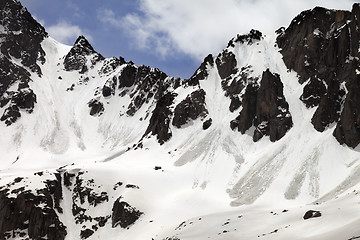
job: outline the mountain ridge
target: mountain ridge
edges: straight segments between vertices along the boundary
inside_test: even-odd
[[[49,37],[45,31],[17,1],[7,0],[0,5],[3,9],[1,19],[0,37],[7,39],[1,45],[0,127],[3,136],[0,140],[2,158],[0,176],[0,237],[6,239],[94,239],[98,238],[151,239],[237,239],[241,236],[245,238],[286,239],[290,236],[299,239],[325,239],[331,234],[347,239],[360,235],[357,227],[360,219],[352,213],[359,209],[359,105],[359,53],[354,47],[359,35],[358,24],[360,4],[354,4],[352,12],[316,8],[301,13],[292,21],[287,29],[279,29],[274,36],[266,36],[254,29],[248,35],[236,35],[218,56],[208,55],[190,79],[181,79],[168,76],[157,68],[136,65],[121,58],[105,58],[81,35],[72,46],[66,46]],[[322,211],[321,217],[304,222],[303,216],[309,208]],[[18,21],[19,19],[33,25],[35,37],[17,27],[29,25]],[[25,40],[29,37],[33,39],[28,45]],[[5,22],[16,23],[13,28]],[[305,234],[301,229],[310,229]]]

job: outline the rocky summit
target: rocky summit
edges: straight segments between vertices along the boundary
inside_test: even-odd
[[[351,11],[333,10],[318,7],[302,12],[292,20],[289,26],[280,28],[270,37],[257,30],[235,36],[218,56],[208,55],[189,79],[174,78],[156,68],[135,64],[122,58],[106,58],[96,51],[84,36],[79,36],[73,46],[64,45],[49,36],[45,30],[17,0],[1,0],[0,5],[0,234],[1,239],[147,239],[163,240],[238,239],[360,239],[360,216],[356,212],[360,211],[360,153],[360,4],[355,3]]]

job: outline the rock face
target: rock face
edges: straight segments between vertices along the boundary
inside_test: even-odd
[[[210,54],[204,59],[203,63],[200,66],[195,72],[192,77],[188,80],[188,84],[192,86],[199,85],[199,81],[202,80],[204,80],[208,75],[207,68],[208,66],[213,67],[214,65],[214,59],[212,55]]]
[[[29,191],[24,191],[24,187],[16,188],[10,192],[9,188],[13,185],[22,183],[23,178],[16,178],[13,183],[10,183],[6,188],[2,187],[0,193],[0,235],[1,239],[6,239],[24,237],[28,237],[32,239],[40,239],[47,236],[47,239],[54,239],[52,240],[64,239],[67,234],[66,227],[60,221],[55,209],[59,212],[62,211],[58,204],[62,198],[61,187],[61,177],[56,174],[56,179],[46,182],[46,186],[42,189],[38,189],[36,194],[32,193]]]
[[[84,73],[88,70],[87,67],[87,56],[91,56],[91,64],[94,64],[99,61],[104,59],[101,55],[97,53],[86,39],[84,36],[79,36],[74,45],[66,56],[64,60],[64,67],[66,71],[70,71],[77,70],[81,72],[79,73]]]
[[[256,128],[253,137],[254,141],[258,141],[263,135],[269,136],[272,142],[276,141],[282,138],[285,134],[293,125],[288,103],[287,103],[283,94],[283,85],[278,74],[272,74],[268,69],[263,73],[260,87],[257,93],[256,108],[256,113],[254,121],[254,125]]]
[[[172,124],[178,128],[179,128],[189,122],[190,119],[194,120],[198,118],[198,117],[205,118],[208,112],[205,106],[205,90],[201,89],[194,92],[189,95],[181,102],[176,106],[174,113],[174,117],[172,123]]]
[[[171,93],[167,93],[159,99],[154,110],[147,129],[144,136],[150,133],[157,136],[158,141],[161,145],[171,138],[172,134],[172,133],[169,127],[171,121],[172,113],[169,107],[172,105],[175,97],[175,95]]]
[[[73,234],[77,234],[82,239],[86,239],[93,235],[99,228],[103,228],[107,224],[116,227],[119,225],[123,228],[129,228],[143,213],[131,206],[125,201],[126,195],[122,196],[117,199],[110,199],[107,191],[101,190],[102,186],[97,183],[88,172],[77,169],[57,169],[56,173],[50,172],[36,172],[33,176],[19,177],[0,187],[0,238],[3,239],[49,239],[58,240],[65,239],[68,234],[69,227]],[[132,184],[125,184],[133,187],[124,187],[122,182],[114,183],[113,193],[117,191],[123,192],[125,188],[132,189],[126,191],[138,191],[139,187]],[[69,210],[73,214],[65,217],[72,220],[72,226],[66,226],[59,220],[64,218],[63,214]],[[32,181],[39,188],[29,187]],[[81,226],[80,230],[76,233],[77,226]],[[70,205],[71,209],[64,209]],[[93,214],[95,211],[100,215]],[[106,215],[103,209],[106,209]]]
[[[351,147],[355,147],[360,143],[359,114],[358,107],[360,103],[359,92],[355,93],[359,80],[359,57],[358,44],[360,37],[359,27],[360,5],[355,3],[351,12],[330,10],[323,8],[317,7],[312,10],[304,11],[295,18],[287,29],[278,31],[279,35],[277,39],[278,46],[282,48],[281,52],[285,63],[289,69],[293,69],[298,73],[300,83],[305,84],[302,96],[299,98],[305,103],[307,107],[317,107],[312,119],[312,123],[317,131],[324,131],[331,123],[336,123],[336,128],[333,134],[341,144],[345,144]]]
[[[244,134],[252,125],[256,128],[253,134],[253,140],[256,142],[264,136],[269,136],[271,141],[273,142],[281,139],[292,126],[292,118],[289,109],[288,103],[287,103],[283,94],[283,85],[278,74],[273,74],[267,69],[262,75],[260,86],[259,88],[256,84],[249,84],[247,87],[244,95],[242,104],[243,108],[238,117],[231,122],[231,128],[239,131]]]
[[[21,116],[20,110],[25,110],[29,113],[31,113],[36,102],[36,95],[29,86],[31,73],[23,67],[27,68],[41,77],[41,70],[38,64],[45,62],[45,53],[41,47],[41,43],[47,35],[43,27],[34,20],[29,12],[21,6],[19,2],[11,0],[5,0],[0,2],[0,24],[3,28],[0,31],[0,77],[1,81],[0,88],[0,107],[6,109],[0,119],[5,122],[6,125],[10,125],[19,119]],[[12,58],[19,60],[23,66],[18,65],[13,63]]]
[[[112,210],[113,214],[112,215],[112,226],[113,228],[118,226],[119,224],[121,228],[126,228],[131,225],[135,223],[135,222],[143,213],[128,204],[127,202],[121,201],[121,197],[120,196],[114,203]]]

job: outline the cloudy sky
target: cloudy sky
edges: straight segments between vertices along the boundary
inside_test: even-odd
[[[79,35],[85,35],[96,50],[106,57],[121,56],[139,65],[143,64],[158,68],[172,76],[186,78],[190,77],[205,57],[210,53],[217,55],[227,44],[232,37],[239,33],[247,33],[252,28],[257,29],[266,34],[271,34],[281,26],[288,26],[291,20],[299,13],[304,10],[319,6],[330,8],[350,10],[353,3],[360,1],[348,0],[195,0],[79,0],[74,1],[66,0],[19,0],[46,29],[53,38],[65,44],[72,45]]]

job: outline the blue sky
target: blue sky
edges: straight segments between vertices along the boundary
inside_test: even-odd
[[[254,28],[271,35],[280,26],[288,26],[292,18],[303,10],[309,9],[318,5],[330,8],[350,10],[352,5],[355,1],[347,0],[242,0],[101,0],[78,0],[74,1],[64,0],[19,0],[39,22],[43,24],[52,37],[65,44],[72,45],[76,39],[78,35],[85,35],[96,50],[106,57],[122,57],[139,65],[143,64],[158,68],[171,76],[189,78],[209,53],[216,55],[224,48],[232,37],[239,33],[247,33],[250,29]]]

